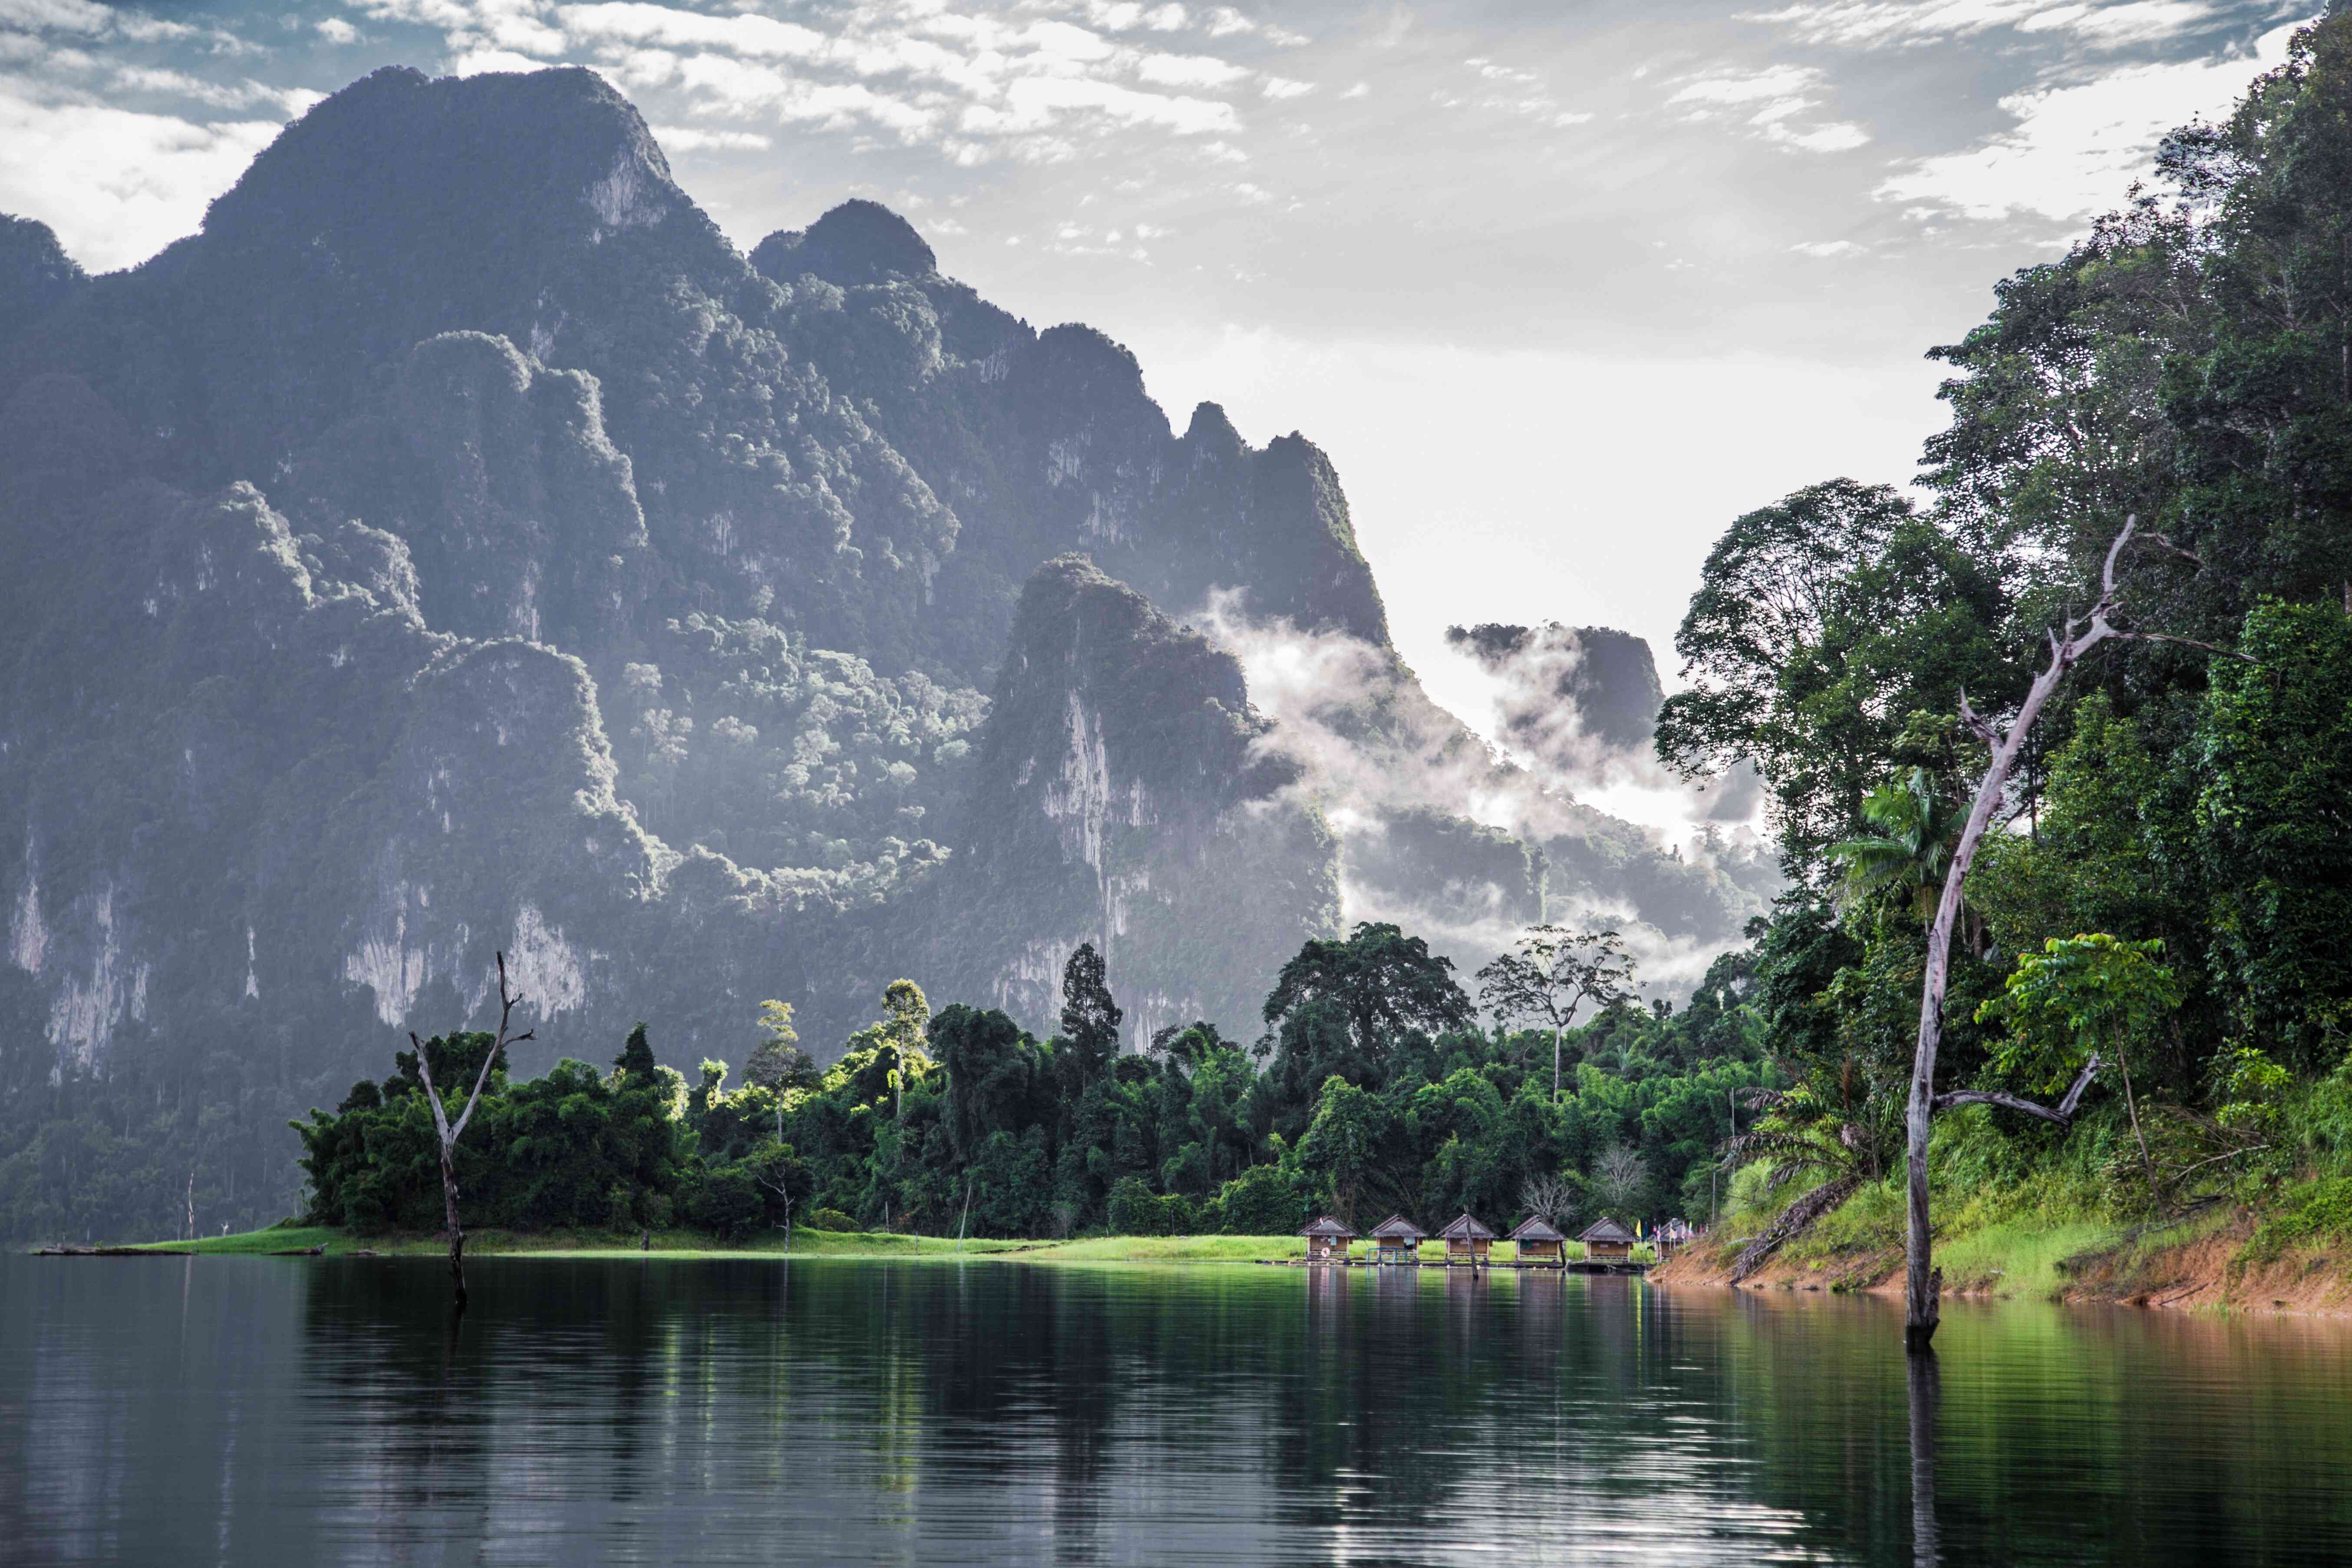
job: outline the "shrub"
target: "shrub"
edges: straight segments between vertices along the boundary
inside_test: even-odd
[[[740,1168],[730,1166],[709,1172],[689,1190],[685,1207],[688,1225],[726,1239],[735,1239],[757,1227],[764,1214],[762,1195],[751,1178]]]
[[[856,1222],[846,1214],[837,1209],[820,1207],[811,1212],[799,1222],[803,1228],[824,1232],[851,1232],[856,1229]]]
[[[1108,1221],[1113,1234],[1132,1236],[1162,1234],[1159,1200],[1140,1178],[1129,1176],[1121,1179],[1112,1186],[1108,1204]]]
[[[1307,1204],[1296,1181],[1277,1165],[1262,1165],[1251,1168],[1223,1185],[1214,1202],[1222,1217],[1223,1233],[1237,1235],[1284,1235],[1295,1232],[1306,1223]]]

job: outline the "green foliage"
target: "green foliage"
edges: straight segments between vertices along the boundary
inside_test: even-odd
[[[1549,1031],[1405,1030],[1371,1040],[1380,1070],[1360,1084],[1331,1072],[1303,1103],[1288,1098],[1290,1061],[1260,1070],[1252,1055],[1204,1022],[1166,1030],[1145,1054],[1116,1051],[1118,1016],[1098,956],[1082,948],[1068,967],[1067,1035],[1039,1043],[1002,1013],[951,1004],[933,1018],[919,985],[899,980],[884,990],[881,1019],[855,1034],[814,1083],[729,1085],[726,1063],[705,1059],[692,1085],[656,1061],[646,1029],[633,1030],[610,1074],[567,1060],[543,1078],[514,1084],[494,1068],[478,1127],[459,1152],[459,1177],[472,1223],[518,1231],[658,1228],[674,1221],[731,1241],[786,1226],[1029,1238],[1101,1228],[1133,1236],[1289,1234],[1322,1207],[1369,1224],[1395,1210],[1433,1226],[1465,1208],[1507,1226],[1529,1176],[1567,1174],[1572,1190],[1604,1193],[1622,1217],[1664,1217],[1727,1135],[1734,1094],[1777,1082],[1756,1056],[1741,960],[1719,961],[1695,1003],[1680,1013],[1618,1005],[1564,1041],[1578,1062],[1571,1091],[1549,1093]],[[432,1229],[439,1217],[435,1145],[409,1053],[392,1079],[357,1084],[338,1109],[303,1122],[313,1222],[367,1231]],[[1299,1000],[1294,1016],[1326,1018],[1339,1050],[1356,1056],[1347,1016],[1332,997]],[[426,1046],[435,1063],[479,1065],[489,1037],[460,1036]],[[1417,941],[1373,931],[1372,942],[1444,981],[1445,971]],[[772,1006],[761,1017],[764,1049],[782,1021]],[[1329,960],[1311,945],[1302,963]]]
[[[1295,1234],[1309,1219],[1309,1201],[1300,1190],[1297,1177],[1277,1164],[1254,1165],[1223,1185],[1214,1199],[1214,1208],[1223,1234],[1251,1236]]]
[[[1944,349],[1951,426],[1928,444],[1932,509],[1835,480],[1734,521],[1711,556],[1678,639],[1692,683],[1661,716],[1660,753],[1694,772],[1752,760],[1771,789],[1789,867],[1801,879],[1759,935],[1752,970],[1766,1047],[1794,1080],[1756,1131],[1769,1169],[1883,1168],[1907,1079],[1925,952],[1919,937],[1982,743],[1949,721],[1961,698],[1997,721],[2014,704],[2053,626],[2087,603],[2123,518],[2137,519],[2140,542],[2119,559],[2127,639],[2075,670],[2027,742],[2007,805],[1976,862],[1951,961],[1937,1089],[1977,1084],[2043,1098],[2064,1087],[2094,1050],[2113,1064],[2066,1130],[1993,1109],[1941,1119],[1933,1150],[1945,1175],[1980,1194],[2043,1194],[2050,1213],[2123,1215],[2222,1192],[2294,1210],[2273,1237],[2332,1235],[2339,1163],[2332,1114],[2352,1018],[2352,833],[2341,805],[2352,791],[2352,302],[2339,288],[2352,195],[2352,16],[2332,13],[2296,37],[2285,66],[2256,80],[2228,120],[2176,132],[2157,161],[2161,193],[2138,194],[2062,259],[2003,280],[1991,318]],[[1832,905],[1822,872],[1843,865],[1846,897]]]
[[[2096,1051],[2119,1058],[2146,1038],[2179,1005],[2184,991],[2171,970],[2156,961],[2164,950],[2160,938],[2127,942],[2103,932],[2050,939],[2042,953],[2023,953],[2004,983],[2002,992],[1978,1007],[1978,1020],[2005,1023],[2011,1033],[1993,1058],[1995,1067],[2012,1079],[2045,1092],[2062,1088]]]
[[[1825,847],[1824,858],[1844,868],[1848,889],[1856,897],[1895,889],[1923,927],[1932,921],[1963,818],[1945,800],[1934,775],[1925,767],[1914,767],[1901,777],[1880,784],[1864,797],[1859,813],[1872,833],[1867,837],[1845,839]]]
[[[2255,664],[2218,663],[2202,736],[2208,783],[2197,804],[2197,821],[2215,888],[2213,964],[2227,977],[2232,1023],[2240,1037],[2263,1044],[2306,1070],[2332,1066],[2342,1055],[2352,1014],[2352,954],[2341,936],[2352,920],[2352,826],[2342,808],[2352,784],[2352,619],[2333,605],[2265,605],[2247,617],[2241,645]]]
[[[1713,548],[1675,643],[1693,684],[1666,700],[1656,728],[1660,758],[1693,775],[1719,773],[1744,760],[1764,775],[1786,866],[1800,878],[1817,875],[1825,846],[1853,834],[1865,796],[1894,762],[1909,714],[1955,712],[1963,689],[1980,701],[2022,687],[2005,658],[2000,632],[2010,605],[1998,563],[1982,559],[1938,519],[1920,518],[1894,489],[1840,479],[1809,487],[1736,521]]]

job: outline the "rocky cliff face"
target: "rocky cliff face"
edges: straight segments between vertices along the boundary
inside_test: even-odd
[[[1269,976],[1301,940],[1424,889],[1517,921],[1545,908],[1546,868],[1528,838],[1379,803],[1352,816],[1400,824],[1346,900],[1345,777],[1312,770],[1252,698],[1233,652],[1177,622],[1204,606],[1359,649],[1390,672],[1386,697],[1336,701],[1335,731],[1379,769],[1477,750],[1398,665],[1330,464],[1300,437],[1250,448],[1212,404],[1174,434],[1126,351],[1084,326],[1036,331],[950,279],[907,223],[864,202],[740,255],[676,184],[639,116],[595,75],[574,70],[442,81],[387,69],[324,101],[282,135],[189,237],[134,271],[85,279],[38,224],[0,223],[0,884],[10,948],[0,972],[0,1231],[61,1235],[168,1227],[192,1172],[206,1223],[272,1218],[294,1205],[287,1120],[377,1071],[403,1037],[481,1019],[495,952],[509,953],[540,1038],[518,1066],[603,1057],[634,1019],[649,1019],[666,1058],[743,1055],[761,997],[793,1000],[811,1045],[829,1049],[898,973],[1047,1023],[1059,962],[1082,939],[1105,946],[1136,1033],[1198,1016],[1246,1034]],[[1665,858],[1596,826],[1603,879]]]
[[[975,781],[964,851],[940,880],[940,926],[931,944],[940,977],[1024,1018],[1053,1016],[1064,959],[1082,941],[1097,944],[1135,1039],[1202,1017],[1236,1033],[1249,1028],[1267,984],[1266,962],[1339,925],[1337,844],[1318,811],[1293,790],[1298,770],[1263,746],[1273,726],[1250,705],[1239,662],[1076,555],[1048,561],[1023,589]],[[987,933],[1020,931],[1020,948],[1009,953]]]

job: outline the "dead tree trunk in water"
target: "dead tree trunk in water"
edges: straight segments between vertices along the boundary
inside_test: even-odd
[[[2001,801],[2025,741],[2045,704],[2077,662],[2100,643],[2122,636],[2108,621],[2118,605],[2117,563],[2136,531],[2136,519],[2128,519],[2104,559],[2101,594],[2085,616],[2050,634],[2051,657],[2004,732],[1976,714],[1961,696],[1961,721],[1991,747],[1991,757],[1950,860],[1939,903],[1929,933],[1913,1076],[1906,1110],[1908,1201],[1906,1293],[1906,1344],[1913,1353],[1927,1352],[1940,1316],[1936,1284],[1932,1279],[1927,1152],[1931,1118],[1937,1103],[1934,1082],[1954,930],[1961,909],[1963,880]],[[2087,1073],[2069,1099],[2070,1104],[2087,1082]]]
[[[509,1037],[511,1011],[522,998],[510,991],[502,952],[496,956],[501,1007],[500,1021],[493,1045],[484,1059],[465,1108],[453,1126],[431,1075],[427,1050],[412,1031],[411,1037],[437,1135],[455,1307],[459,1313],[467,1308],[467,1297],[462,1261],[464,1237],[459,1209],[459,1192],[454,1166],[454,1150],[477,1109],[491,1067],[499,1061],[509,1046],[533,1039],[535,1030]]]

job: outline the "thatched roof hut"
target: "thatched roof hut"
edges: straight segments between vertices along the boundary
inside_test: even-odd
[[[1446,1244],[1448,1262],[1467,1261],[1475,1264],[1486,1262],[1496,1233],[1465,1211],[1439,1233]]]
[[[1595,1260],[1613,1259],[1622,1260],[1629,1258],[1635,1238],[1631,1232],[1611,1218],[1603,1217],[1586,1229],[1579,1238],[1585,1245],[1587,1258]]]
[[[1356,1237],[1356,1233],[1343,1222],[1333,1216],[1322,1215],[1312,1221],[1298,1233],[1307,1241],[1307,1257],[1309,1261],[1346,1260],[1349,1245]]]
[[[1373,1243],[1375,1262],[1402,1263],[1417,1261],[1420,1247],[1426,1234],[1411,1220],[1401,1215],[1393,1215],[1371,1229],[1370,1235]]]
[[[1560,1264],[1564,1262],[1565,1234],[1540,1216],[1530,1216],[1511,1232],[1508,1238],[1516,1244],[1520,1263]]]

